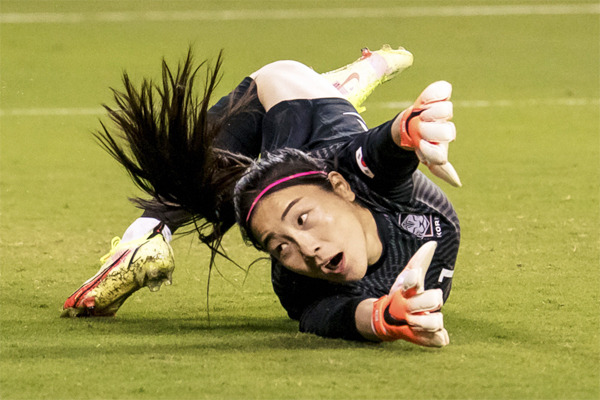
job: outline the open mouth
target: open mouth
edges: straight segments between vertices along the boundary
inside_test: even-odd
[[[337,254],[330,260],[329,264],[334,267],[337,268],[341,262],[343,258],[343,253],[341,252]]]
[[[339,274],[343,272],[345,268],[344,255],[342,251],[330,259],[328,263],[323,267],[323,272],[327,274]]]

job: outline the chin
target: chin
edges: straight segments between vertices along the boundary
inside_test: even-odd
[[[350,276],[345,279],[345,282],[355,282],[360,281],[363,277],[364,279],[364,275],[360,275],[362,276]]]
[[[360,281],[362,279],[363,279],[366,274],[366,268],[363,272],[362,268],[361,270],[356,270],[352,271],[351,270],[349,274],[342,276],[338,277],[341,278],[339,281],[347,282],[348,283]]]

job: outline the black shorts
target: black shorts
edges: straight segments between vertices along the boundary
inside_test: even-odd
[[[282,148],[294,148],[306,151],[313,150],[330,145],[338,141],[346,141],[348,137],[367,131],[367,125],[351,103],[341,98],[320,98],[309,100],[305,99],[286,101],[281,102],[272,107],[265,115],[262,125],[262,142],[261,151],[271,151]]]

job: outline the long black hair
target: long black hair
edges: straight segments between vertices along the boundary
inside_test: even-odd
[[[247,157],[214,148],[213,143],[223,126],[231,116],[244,111],[251,99],[238,99],[218,115],[208,113],[210,102],[221,77],[222,51],[212,67],[206,60],[195,66],[191,48],[184,61],[178,64],[176,72],[172,72],[164,59],[162,63],[162,80],[157,83],[145,78],[137,90],[126,71],[123,75],[123,90],[112,89],[116,107],[104,105],[114,126],[109,126],[101,122],[102,128],[94,134],[103,148],[124,167],[136,185],[149,195],[151,199],[137,198],[132,199],[139,207],[156,214],[181,211],[188,216],[181,221],[182,225],[193,225],[202,241],[211,248],[213,257],[220,247],[222,237],[235,222],[232,197],[235,184],[252,161]],[[204,69],[204,85],[199,98],[196,92],[196,83]]]

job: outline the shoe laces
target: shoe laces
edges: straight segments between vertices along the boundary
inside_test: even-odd
[[[104,264],[111,256],[115,254],[117,248],[121,241],[121,237],[114,237],[111,241],[111,250],[106,254],[100,258],[101,263]]]

